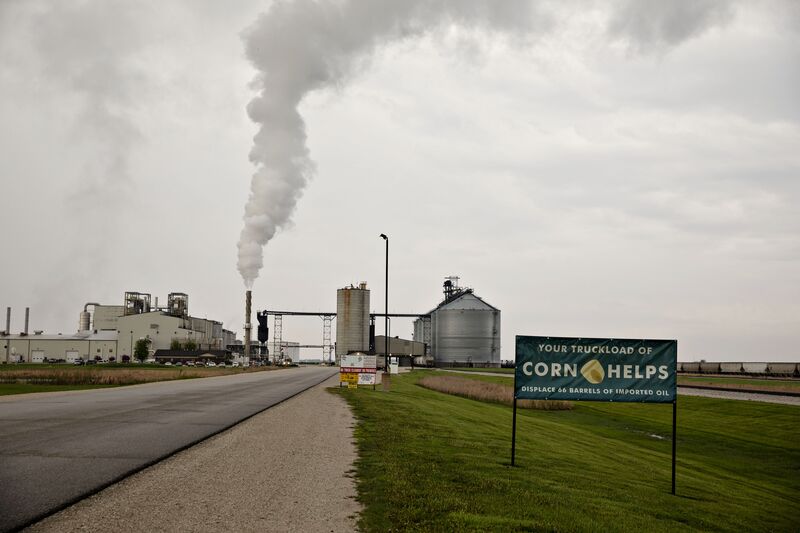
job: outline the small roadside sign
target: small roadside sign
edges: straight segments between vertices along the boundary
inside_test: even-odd
[[[354,373],[348,372],[346,373],[340,373],[340,381],[343,383],[347,383],[358,384],[359,378],[359,373]]]
[[[343,355],[340,360],[340,385],[347,383],[349,387],[356,387],[359,385],[371,385],[374,387],[379,378],[375,376],[377,372],[377,357],[373,355],[368,355],[361,353]]]
[[[358,376],[358,385],[376,385],[376,373],[359,373]]]

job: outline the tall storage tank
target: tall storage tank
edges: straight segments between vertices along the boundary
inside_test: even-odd
[[[361,283],[358,287],[350,286],[337,290],[336,350],[337,362],[340,356],[356,351],[365,352],[369,351],[370,301],[370,292],[366,287],[366,283]]]
[[[413,321],[413,340],[417,342],[423,342],[426,346],[426,354],[427,356],[430,352],[432,341],[431,337],[432,331],[432,318],[429,316],[424,316]]]
[[[455,366],[473,364],[481,366],[500,366],[501,359],[500,346],[500,311],[473,294],[468,288],[448,299],[432,312],[431,322],[432,352],[436,366]]]
[[[89,311],[81,311],[79,317],[79,326],[78,331],[90,331],[90,325],[91,317]]]

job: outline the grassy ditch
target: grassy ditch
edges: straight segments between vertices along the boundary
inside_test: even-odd
[[[0,372],[0,395],[17,394],[32,392],[81,389],[130,385],[151,382],[181,379],[191,379],[267,370],[274,367],[264,367],[243,369],[239,368],[169,367],[158,365],[147,366],[111,365],[73,366],[69,365],[5,365]]]
[[[359,499],[366,506],[359,523],[365,531],[660,531],[690,530],[743,531],[796,530],[796,502],[800,500],[800,407],[693,397],[679,397],[677,497],[670,495],[671,407],[662,405],[577,403],[572,411],[518,411],[517,467],[509,467],[511,408],[501,404],[476,401],[425,389],[416,384],[425,372],[416,372],[393,377],[391,392],[362,389],[334,389],[349,401],[359,421],[355,432],[360,455],[356,465]]]
[[[500,403],[509,406],[513,404],[513,385],[453,376],[434,375],[424,377],[418,381],[419,386],[445,393],[481,401]],[[565,410],[573,408],[573,403],[566,401],[534,400],[518,400],[518,408],[522,408],[546,410]]]
[[[0,396],[31,393],[44,392],[50,392],[76,390],[81,390],[110,387],[107,385],[48,385],[20,383],[0,384]]]

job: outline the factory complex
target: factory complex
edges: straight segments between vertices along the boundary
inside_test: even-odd
[[[386,317],[386,313],[370,313],[370,292],[364,283],[337,290],[336,333],[335,353],[337,363],[343,355],[362,353],[378,355],[380,360],[387,355],[398,358],[400,366],[422,366],[455,367],[462,366],[501,367],[500,334],[500,310],[478,297],[471,288],[459,287],[459,277],[451,276],[446,278],[443,286],[444,298],[436,307],[425,313],[389,313],[388,318],[413,318],[413,334],[410,340],[391,335],[391,323],[389,327],[389,337],[376,335],[376,319]]]
[[[237,342],[235,333],[222,328],[222,322],[189,316],[188,295],[184,293],[169,293],[166,306],[160,307],[157,298],[151,303],[151,294],[136,292],[125,292],[122,305],[105,305],[93,302],[86,303],[79,315],[79,330],[73,334],[46,334],[41,331],[28,332],[29,312],[26,308],[24,331],[18,334],[11,334],[11,308],[7,309],[6,328],[0,337],[0,363],[25,362],[29,363],[86,361],[125,362],[133,358],[136,341],[146,340],[150,359],[158,356],[158,352],[182,349],[202,355],[207,353],[216,359]]]
[[[251,339],[251,290],[246,294],[244,342],[238,340],[234,332],[223,328],[223,322],[189,315],[189,295],[178,292],[168,294],[166,305],[162,306],[149,293],[125,292],[122,305],[108,305],[95,302],[86,303],[79,315],[78,330],[71,334],[47,334],[39,330],[28,332],[30,310],[26,309],[24,330],[17,334],[11,334],[11,309],[7,309],[6,328],[0,334],[0,363],[31,363],[87,361],[108,362],[127,362],[133,360],[137,343],[146,342],[149,360],[178,362],[217,361],[236,359],[243,362],[266,361],[277,363],[300,362],[300,350],[310,348],[322,353],[321,362],[335,364],[344,354],[363,353],[378,355],[384,364],[386,355],[397,357],[401,366],[469,366],[500,367],[500,311],[476,295],[472,289],[459,286],[457,276],[445,278],[443,300],[431,310],[421,313],[388,313],[389,335],[376,335],[376,319],[387,320],[387,314],[370,312],[370,292],[365,282],[337,289],[336,312],[313,312],[268,310],[256,311],[258,322],[257,339]],[[304,344],[283,339],[283,320],[297,315],[322,317],[322,343]],[[411,339],[391,335],[391,318],[414,320]],[[335,343],[332,333],[335,320]]]

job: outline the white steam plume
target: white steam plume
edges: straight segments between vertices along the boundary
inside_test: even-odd
[[[367,62],[379,47],[401,39],[415,38],[442,27],[452,25],[499,33],[536,36],[551,28],[551,17],[533,9],[541,3],[530,0],[320,0],[276,0],[267,13],[263,14],[245,34],[246,56],[259,71],[255,84],[260,94],[248,104],[248,115],[260,126],[249,158],[258,167],[252,178],[250,197],[245,208],[244,225],[238,245],[238,268],[247,287],[251,287],[263,264],[263,247],[289,220],[314,168],[306,144],[305,124],[297,109],[304,96],[314,90],[339,85],[360,66]],[[700,34],[709,27],[723,23],[731,17],[732,0],[675,0],[671,2],[622,0],[608,3],[608,31],[612,36],[626,40],[633,48],[644,51],[661,46],[670,47]],[[585,11],[584,2],[557,4],[567,10]]]
[[[238,245],[238,268],[247,287],[251,287],[263,264],[263,247],[289,220],[314,168],[307,148],[304,122],[298,111],[298,106],[306,94],[313,90],[333,86],[341,82],[380,46],[401,39],[417,37],[446,24],[460,25],[500,31],[527,31],[535,21],[529,0],[494,1],[490,0],[353,0],[341,2],[322,2],[307,0],[288,2],[279,0],[245,33],[247,57],[259,71],[256,83],[261,93],[247,105],[248,115],[260,126],[249,159],[258,166],[252,178],[250,196],[245,208],[244,225]]]

